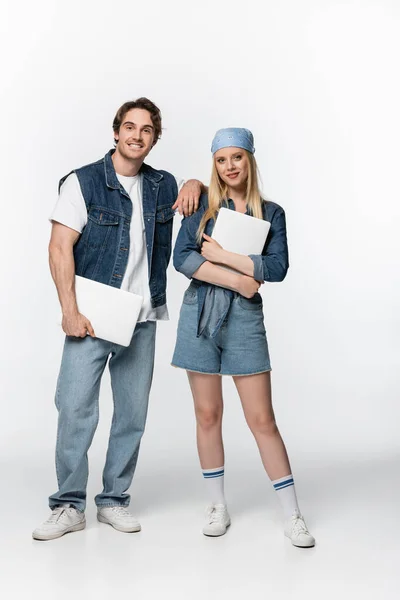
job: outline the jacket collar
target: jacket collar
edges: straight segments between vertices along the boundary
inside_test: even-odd
[[[104,156],[104,165],[106,184],[109,188],[116,189],[120,189],[120,184],[117,177],[112,159],[111,158],[116,149],[112,149]],[[153,183],[157,183],[164,178],[162,174],[144,163],[140,169],[139,173],[142,173],[144,177],[149,180]]]

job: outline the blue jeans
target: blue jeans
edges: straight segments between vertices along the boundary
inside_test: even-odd
[[[97,506],[129,505],[130,497],[126,492],[131,484],[136,466],[141,439],[144,431],[153,372],[156,326],[156,322],[137,323],[130,346],[125,347],[88,336],[83,338],[66,337],[55,401],[59,413],[56,452],[56,466],[59,490],[49,498],[50,509],[62,503],[69,503],[82,512],[86,504],[86,490],[88,475],[88,461],[87,454],[97,427],[99,415],[99,394],[101,378],[108,360],[113,394],[114,410],[105,465],[103,473],[103,490],[95,499]]]

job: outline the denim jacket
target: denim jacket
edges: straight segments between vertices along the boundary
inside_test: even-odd
[[[115,150],[110,150],[103,159],[73,171],[77,175],[88,212],[88,222],[74,248],[75,269],[76,274],[117,288],[121,287],[128,261],[130,242],[130,223],[132,215],[132,204],[131,199],[118,180],[111,157]],[[150,294],[153,308],[166,304],[166,273],[171,254],[173,222],[174,212],[172,208],[178,193],[176,181],[173,175],[165,171],[156,170],[144,163],[139,172],[143,174],[143,215],[146,239]],[[64,182],[69,174],[61,179],[59,186]]]
[[[197,231],[202,217],[208,206],[208,198],[205,194],[200,197],[200,205],[198,211],[191,216],[183,219],[176,242],[173,255],[174,268],[192,280],[192,286],[197,287],[198,307],[197,336],[199,336],[208,328],[208,333],[214,337],[228,314],[233,293],[228,290],[194,279],[193,275],[206,260],[201,254],[201,247],[197,241]],[[285,214],[283,208],[270,201],[262,200],[263,218],[271,223],[269,233],[261,255],[249,255],[254,264],[254,277],[257,281],[280,282],[285,278],[289,265]],[[205,233],[210,236],[214,226],[214,220],[210,219],[206,224]],[[229,209],[235,210],[234,202],[229,198],[228,203]],[[254,297],[254,301],[262,301],[257,293]]]

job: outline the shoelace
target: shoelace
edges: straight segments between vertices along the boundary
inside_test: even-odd
[[[122,506],[113,506],[115,507],[111,507],[115,513],[119,516],[126,517],[132,517],[132,516],[126,508]]]
[[[296,516],[292,517],[292,526],[293,532],[297,535],[304,533],[304,534],[309,535],[310,535],[308,530],[302,517],[300,516]]]
[[[71,508],[66,506],[59,506],[54,509],[53,509],[52,513],[47,521],[47,523],[57,523],[60,518],[63,514],[65,512],[69,510],[71,510]]]
[[[214,523],[218,523],[222,520],[224,515],[225,509],[222,505],[217,507],[212,507],[209,511],[209,516],[208,514],[209,522],[210,524]]]

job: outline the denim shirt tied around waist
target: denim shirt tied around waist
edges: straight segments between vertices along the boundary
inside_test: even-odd
[[[201,246],[197,241],[197,232],[202,217],[208,206],[208,198],[205,194],[201,196],[198,211],[189,217],[183,218],[173,253],[173,262],[175,269],[192,280],[191,287],[197,290],[197,303],[198,307],[197,324],[197,338],[204,333],[212,337],[216,336],[222,324],[227,317],[236,292],[195,279],[193,275],[206,260],[201,254]],[[249,255],[254,264],[254,277],[257,281],[280,282],[285,278],[289,265],[285,213],[279,205],[270,201],[262,200],[263,218],[271,224],[267,239],[261,255]],[[205,233],[211,236],[215,221],[211,218],[206,224]],[[229,209],[235,210],[234,203],[230,198],[227,203]]]

